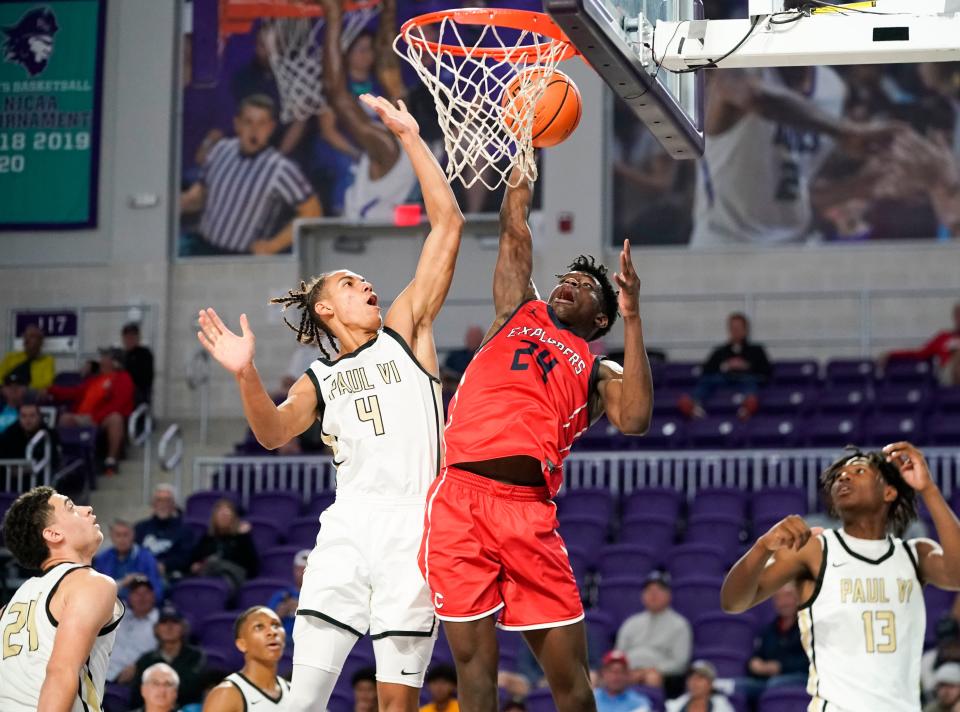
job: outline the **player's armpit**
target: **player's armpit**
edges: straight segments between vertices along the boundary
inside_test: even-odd
[[[202,708],[203,712],[242,712],[245,708],[243,697],[234,685],[229,682],[223,682],[211,691],[205,700]]]
[[[918,539],[910,541],[907,546],[915,545],[922,583],[929,584],[945,590],[960,590],[960,562],[948,560],[944,555],[943,549],[935,541],[928,539]]]

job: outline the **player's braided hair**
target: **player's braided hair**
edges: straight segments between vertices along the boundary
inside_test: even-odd
[[[39,486],[20,496],[10,507],[3,520],[3,536],[5,543],[19,564],[27,569],[40,570],[43,563],[51,554],[43,536],[43,530],[49,523],[54,510],[50,498],[57,492],[49,486]]]
[[[592,255],[579,255],[568,267],[568,271],[585,273],[594,278],[600,286],[601,294],[601,310],[608,318],[607,325],[594,333],[589,340],[600,338],[610,331],[618,315],[617,293],[614,289],[609,277],[607,268],[596,261]],[[557,274],[557,277],[562,279],[564,275]]]
[[[296,326],[287,319],[284,313],[283,319],[287,326],[297,333],[297,339],[300,343],[316,345],[328,360],[331,356],[321,342],[324,336],[335,353],[338,348],[332,333],[315,313],[315,304],[319,301],[327,274],[312,278],[309,282],[301,281],[299,290],[289,290],[286,296],[271,299],[269,303],[282,305],[285,312],[288,307],[295,306],[301,311],[299,325]]]
[[[820,480],[826,494],[829,495],[832,486],[843,468],[853,459],[864,459],[868,465],[876,468],[887,484],[895,488],[898,496],[890,505],[887,518],[888,529],[896,536],[901,537],[913,520],[917,518],[916,492],[903,478],[897,466],[887,461],[885,455],[878,451],[863,452],[857,446],[847,445],[846,454],[835,461],[821,475]]]

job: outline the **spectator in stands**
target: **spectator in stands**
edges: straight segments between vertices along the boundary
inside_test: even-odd
[[[163,584],[156,560],[151,553],[134,542],[134,529],[130,523],[121,519],[115,519],[110,528],[110,534],[112,546],[94,556],[93,568],[102,573],[115,579],[118,585],[118,595],[126,601],[130,585],[141,577],[147,577],[158,600],[163,600]]]
[[[200,701],[206,680],[204,673],[206,658],[202,650],[187,643],[187,625],[185,620],[173,607],[165,606],[161,611],[154,632],[159,644],[155,650],[142,656],[136,663],[136,672],[132,686],[132,706],[142,705],[141,687],[144,674],[147,668],[159,662],[167,663],[178,674],[180,682],[177,698],[177,705],[181,706]]]
[[[960,664],[951,662],[942,665],[934,672],[935,690],[935,699],[923,708],[923,712],[952,712],[960,699]]]
[[[518,698],[510,698],[504,705],[501,712],[527,712],[527,708],[523,700]]]
[[[420,712],[460,712],[459,704],[456,698],[457,682],[457,675],[454,667],[444,664],[431,665],[425,677],[425,682],[429,695],[430,701],[420,708]]]
[[[179,677],[174,669],[165,663],[160,662],[152,665],[144,671],[140,691],[144,703],[142,708],[134,712],[174,712],[177,708],[177,699],[179,688]]]
[[[746,691],[749,700],[757,699],[765,688],[787,685],[805,685],[808,676],[809,662],[802,645],[797,617],[799,596],[795,583],[788,583],[773,595],[772,600],[777,617],[763,628],[756,642],[753,657],[749,660],[748,667],[751,677],[737,684]]]
[[[0,364],[0,378],[5,379],[7,375],[14,372],[19,375],[21,383],[32,389],[41,390],[48,388],[53,384],[55,373],[55,361],[52,355],[42,353],[44,335],[39,326],[29,325],[22,334],[23,346],[23,351],[8,352]]]
[[[232,500],[222,498],[213,507],[208,531],[194,548],[190,572],[196,575],[223,577],[232,587],[237,588],[249,578],[255,577],[259,567],[259,562],[250,531],[249,523],[242,521]]]
[[[131,322],[123,326],[122,332],[123,354],[123,366],[130,375],[135,387],[135,404],[151,403],[154,377],[154,358],[150,349],[140,344],[141,337],[140,326],[135,322]]]
[[[160,614],[156,606],[156,597],[150,580],[143,576],[138,575],[129,583],[126,612],[117,629],[117,635],[108,666],[106,680],[129,685],[136,672],[136,663],[144,655],[156,649],[157,641],[154,630]]]
[[[617,633],[615,648],[625,653],[629,661],[632,683],[661,688],[669,677],[667,688],[682,683],[682,677],[689,663],[692,646],[692,631],[689,622],[681,615],[671,608],[671,589],[669,573],[654,571],[648,575],[642,591],[643,611],[626,619]]]
[[[234,121],[236,137],[222,139],[212,148],[204,166],[203,177],[180,196],[180,209],[183,214],[202,213],[200,233],[185,235],[180,247],[180,255],[274,254],[289,251],[293,242],[293,219],[319,217],[323,211],[310,185],[297,166],[268,144],[276,126],[276,103],[268,96],[257,94],[243,98]]]
[[[651,712],[652,704],[649,698],[637,691],[630,688],[629,662],[625,653],[619,650],[612,650],[603,655],[600,673],[600,684],[594,691],[596,702],[597,712]]]
[[[0,433],[4,432],[18,421],[19,413],[19,407],[23,403],[27,390],[23,377],[20,373],[14,372],[6,375],[3,380],[2,392],[4,404],[0,413]]]
[[[936,646],[929,649],[923,655],[921,665],[921,683],[925,696],[930,697],[935,693],[935,670],[947,663],[960,663],[960,625],[954,615],[947,614],[936,624]]]
[[[734,708],[725,696],[716,692],[713,687],[717,674],[716,669],[710,662],[703,660],[696,660],[691,665],[686,679],[687,692],[678,698],[666,701],[666,712],[735,712]]]
[[[90,377],[78,386],[52,386],[48,392],[55,400],[78,400],[74,411],[62,414],[57,425],[69,427],[84,427],[96,425],[106,437],[107,449],[103,466],[105,474],[112,475],[119,471],[118,463],[125,438],[126,420],[133,411],[135,387],[130,375],[123,368],[123,355],[121,349],[106,347],[100,349],[99,373]]]
[[[351,684],[354,696],[354,712],[377,712],[378,708],[377,687],[375,669],[367,667],[361,669],[354,673],[351,679]]]
[[[738,312],[729,315],[727,322],[729,339],[726,343],[716,347],[704,364],[693,396],[685,395],[680,399],[679,408],[688,417],[702,417],[706,415],[703,404],[713,393],[722,388],[732,389],[744,394],[745,398],[738,412],[739,417],[746,419],[753,415],[759,407],[758,390],[769,379],[772,368],[763,346],[750,341],[749,319],[743,314]]]
[[[295,585],[286,587],[274,593],[268,601],[267,606],[273,610],[280,617],[286,632],[286,645],[291,648],[293,644],[292,635],[293,627],[305,570],[310,551],[304,548],[295,555],[293,563],[293,580]]]
[[[176,501],[176,490],[173,485],[162,483],[155,487],[152,497],[152,516],[135,524],[135,538],[138,544],[151,553],[156,559],[160,573],[168,579],[180,578],[190,567],[193,549],[195,544],[193,530],[184,522]]]
[[[47,428],[36,402],[28,398],[19,407],[17,411],[17,421],[0,433],[0,459],[21,459],[25,457],[27,446],[31,439],[41,430],[46,430],[51,437],[52,443],[53,466],[56,467],[59,457],[55,433]]]
[[[890,360],[908,359],[919,360],[925,360],[934,359],[938,368],[938,374],[940,383],[945,386],[953,386],[960,385],[960,301],[952,308],[953,328],[940,331],[919,349],[894,351],[884,355],[881,359],[881,365],[885,365]]]
[[[465,333],[463,348],[450,351],[444,361],[441,376],[454,382],[454,388],[459,381],[467,367],[482,344],[485,333],[483,327],[476,325],[470,325]]]

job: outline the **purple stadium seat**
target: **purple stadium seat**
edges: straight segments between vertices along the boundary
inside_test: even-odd
[[[706,659],[716,667],[718,678],[732,678],[741,677],[746,674],[746,664],[752,653],[752,648],[741,649],[732,647],[725,644],[720,646],[702,647],[694,647],[693,659]]]
[[[776,517],[778,520],[790,514],[806,515],[808,511],[806,491],[798,487],[769,487],[753,493],[751,499],[751,508],[754,519],[762,518],[766,519]]]
[[[874,399],[875,409],[879,411],[898,413],[909,411],[926,410],[930,404],[930,390],[923,384],[910,384],[894,383],[876,389]]]
[[[917,442],[922,431],[922,421],[919,413],[906,411],[898,414],[890,413],[875,413],[868,416],[864,421],[865,426],[863,436],[865,445],[880,447],[892,442],[903,440]]]
[[[615,625],[619,626],[626,618],[642,610],[641,594],[646,578],[638,576],[626,575],[617,577],[609,577],[600,581],[598,591],[597,608],[610,616]]]
[[[809,386],[771,386],[763,390],[760,395],[760,413],[765,414],[782,414],[795,415],[808,410],[812,407],[820,390],[817,385]]]
[[[342,692],[336,689],[331,696],[327,706],[328,712],[353,712],[354,706],[353,695],[347,692]]]
[[[933,445],[956,446],[960,441],[960,412],[949,412],[937,411],[929,417],[925,431],[925,443]]]
[[[684,543],[691,544],[709,544],[721,548],[725,555],[729,556],[739,549],[741,542],[741,534],[744,524],[744,517],[727,514],[704,514],[693,516],[688,520]]]
[[[663,380],[666,386],[673,388],[689,390],[693,388],[702,372],[702,365],[698,362],[669,362],[663,365]]]
[[[754,650],[755,633],[752,621],[739,616],[730,615],[721,613],[708,613],[697,617],[692,623],[694,634],[694,643],[697,648],[723,647],[750,652]]]
[[[689,578],[674,584],[672,588],[672,608],[689,620],[693,620],[705,613],[718,611],[720,607],[720,589],[723,580],[719,577],[706,577],[702,578]]]
[[[773,363],[772,384],[781,385],[802,386],[809,385],[817,381],[819,373],[819,367],[816,361],[812,360],[786,360]]]
[[[666,558],[666,567],[675,582],[688,578],[698,578],[708,576],[724,576],[726,568],[727,558],[723,549],[709,544],[681,544],[672,548]]]
[[[743,444],[748,447],[757,448],[773,448],[792,447],[796,446],[800,436],[796,419],[787,415],[764,415],[755,416],[743,426]]]
[[[249,516],[244,518],[251,525],[251,529],[250,533],[254,543],[255,548],[258,553],[263,552],[277,545],[282,537],[281,526],[274,519],[257,516]]]
[[[564,494],[556,499],[560,520],[573,516],[588,516],[608,520],[612,517],[614,503],[610,490],[606,488],[587,488],[571,490],[566,488]]]
[[[893,359],[886,364],[881,378],[888,383],[907,383],[920,385],[929,383],[934,380],[934,370],[930,361],[926,360],[902,359]]]
[[[320,528],[320,524],[316,516],[309,516],[305,517],[301,517],[293,521],[287,533],[287,543],[291,546],[296,546],[299,548],[313,549],[316,543],[316,539]]]
[[[442,624],[441,626],[438,638],[435,644],[431,661],[434,664],[440,663],[445,664],[453,664],[453,656],[448,643],[446,640]]]
[[[302,502],[300,495],[294,492],[286,491],[264,491],[256,494],[250,502],[249,515],[269,518],[278,523],[290,522],[299,516]]]
[[[235,603],[235,608],[242,611],[250,607],[260,605],[266,605],[271,596],[281,589],[287,588],[293,584],[290,578],[269,578],[259,577],[243,584],[237,592]]]
[[[206,668],[226,672],[235,669],[232,665],[232,656],[219,649],[208,648],[204,650],[207,660]]]
[[[831,414],[817,416],[809,420],[806,427],[807,433],[807,444],[813,447],[823,447],[840,448],[848,444],[857,442],[861,439],[860,420],[859,416],[853,415],[841,415]]]
[[[572,516],[561,519],[559,528],[560,534],[567,546],[579,548],[587,552],[598,551],[603,544],[606,537],[609,519],[591,516]]]
[[[624,502],[623,511],[623,519],[648,515],[662,516],[674,519],[679,516],[682,500],[682,493],[677,489],[662,487],[649,487],[638,489],[631,493]]]
[[[307,507],[306,514],[318,516],[335,501],[335,492],[331,491],[327,492],[321,492],[314,495]]]
[[[690,519],[703,515],[722,515],[740,518],[745,518],[747,507],[747,493],[742,489],[731,487],[705,487],[697,490],[690,509]]]
[[[210,524],[209,525],[209,520],[186,518],[184,518],[184,524],[190,528],[193,535],[194,541],[198,541],[208,532]]]
[[[825,372],[827,384],[856,384],[872,379],[875,371],[875,363],[868,359],[837,359],[828,361]]]
[[[721,389],[714,393],[704,404],[705,409],[709,414],[731,416],[737,413],[738,409],[742,406],[746,396],[742,391],[726,389]]]
[[[16,499],[18,495],[13,493],[0,492],[0,520],[1,522],[6,512]]]
[[[234,623],[243,610],[230,610],[211,613],[201,619],[194,630],[194,635],[203,647],[209,647],[220,650],[226,649],[234,646]]]
[[[686,430],[686,420],[678,415],[662,415],[655,410],[648,432],[642,437],[631,439],[634,449],[658,450],[675,449],[683,446]]]
[[[589,552],[578,547],[566,546],[567,550],[568,556],[578,587],[582,589],[585,585],[588,572],[596,555],[596,551]]]
[[[174,585],[169,594],[171,600],[183,616],[194,626],[201,620],[212,613],[225,610],[227,601],[229,597],[229,586],[223,579],[217,578],[198,577],[185,579]]]
[[[606,546],[601,550],[597,568],[597,572],[601,578],[611,578],[629,575],[644,576],[655,567],[661,554],[650,548],[633,544],[614,544]]]
[[[956,413],[960,412],[960,386],[944,387],[937,388],[934,392],[934,398],[937,410],[943,413]]]
[[[236,493],[223,490],[206,490],[195,492],[189,496],[187,500],[184,514],[185,518],[203,520],[209,521],[210,516],[214,505],[219,499],[230,499],[239,507],[239,498]]]
[[[525,704],[528,712],[558,712],[553,700],[551,692],[548,688],[539,688],[531,691],[527,697]]]
[[[131,698],[131,689],[128,685],[106,682],[105,685],[103,705],[105,712],[125,712],[131,708],[130,704]]]
[[[693,448],[717,449],[722,448],[732,448],[739,445],[741,430],[741,422],[734,417],[708,416],[691,422],[687,425],[686,432],[688,445]]]
[[[820,413],[861,413],[866,408],[870,401],[870,393],[865,385],[854,384],[854,385],[842,383],[824,388],[817,397],[817,406]]]
[[[757,708],[758,712],[806,712],[810,703],[810,698],[803,687],[785,686],[772,688],[764,691],[759,699]]]
[[[525,644],[522,637],[521,633],[517,631],[509,631],[496,627],[495,632],[498,642],[499,649],[501,653],[506,652],[510,653],[516,656]]]
[[[654,413],[666,413],[670,415],[676,415],[680,412],[676,408],[681,397],[686,394],[689,389],[664,387],[654,389]]]
[[[603,416],[576,440],[578,450],[600,451],[613,449],[616,442],[619,438],[623,437],[611,423]]]
[[[348,656],[342,667],[341,678],[349,681],[356,672],[367,667],[375,667],[375,663],[373,655],[359,650],[355,647]]]
[[[292,575],[293,561],[295,556],[302,548],[297,546],[284,545],[273,547],[265,551],[260,557],[260,569],[259,573],[261,578],[291,579]]]
[[[674,543],[676,531],[676,518],[656,515],[646,515],[637,517],[626,517],[622,523],[618,543],[640,545],[658,551],[664,550]]]
[[[605,653],[613,647],[617,627],[611,615],[597,608],[585,611],[585,624],[587,631],[588,648],[592,667],[595,660],[602,657]]]

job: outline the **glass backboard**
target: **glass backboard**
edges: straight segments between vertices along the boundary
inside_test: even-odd
[[[703,153],[703,72],[673,73],[658,66],[657,59],[661,58],[668,38],[658,38],[663,47],[654,42],[653,28],[658,20],[668,21],[703,20],[702,3],[698,0],[544,0],[544,8],[575,44],[585,59],[605,81],[630,107],[674,158],[698,158]]]

